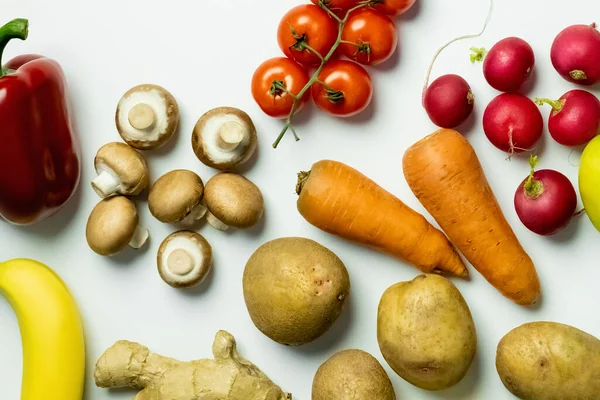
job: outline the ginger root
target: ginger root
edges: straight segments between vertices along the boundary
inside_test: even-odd
[[[110,388],[130,387],[141,390],[133,400],[292,400],[291,394],[285,393],[266,376],[258,367],[241,357],[237,351],[235,338],[227,331],[219,331],[216,335],[212,348],[214,359],[203,359],[187,362],[183,362],[152,353],[149,349],[137,343],[126,341],[118,341],[103,354],[97,362],[94,375],[97,387]]]

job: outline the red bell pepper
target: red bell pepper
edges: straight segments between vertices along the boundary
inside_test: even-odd
[[[27,225],[37,222],[53,214],[72,196],[78,185],[80,177],[80,152],[70,116],[64,76],[61,68],[57,62],[37,55],[23,55],[13,59],[3,66],[0,62],[0,216],[14,224]],[[16,19],[0,28],[0,61],[5,47],[11,39],[26,40],[28,33],[28,20]]]

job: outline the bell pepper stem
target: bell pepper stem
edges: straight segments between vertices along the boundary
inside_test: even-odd
[[[4,50],[6,46],[10,40],[15,39],[26,40],[28,36],[28,26],[29,24],[27,19],[15,19],[0,27],[0,77],[1,77],[7,74],[8,70],[2,67],[2,57]]]

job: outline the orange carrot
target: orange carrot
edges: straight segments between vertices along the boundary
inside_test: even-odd
[[[403,159],[403,169],[405,177],[412,191],[471,264],[497,289],[505,296],[521,305],[529,305],[535,303],[540,294],[540,284],[534,264],[522,247],[504,216],[500,207],[490,187],[474,150],[466,139],[456,131],[443,129],[436,132],[417,143],[407,150]]]
[[[297,205],[300,213],[311,224],[327,232],[371,247],[392,255],[415,266],[425,273],[446,273],[463,277],[468,276],[468,272],[462,260],[443,233],[434,227],[422,216],[358,171],[340,162],[324,160],[313,164],[311,172],[300,172],[297,188],[299,197]]]

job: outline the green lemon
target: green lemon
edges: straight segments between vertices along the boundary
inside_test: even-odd
[[[600,231],[600,136],[597,136],[587,145],[582,155],[579,173],[579,186],[582,199],[586,213],[596,228]]]

